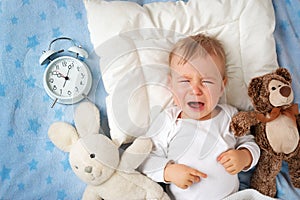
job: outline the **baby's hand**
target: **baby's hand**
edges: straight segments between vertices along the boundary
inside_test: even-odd
[[[251,165],[252,161],[252,156],[248,149],[244,148],[240,148],[242,149],[234,150],[229,150],[225,152],[224,152],[218,156],[217,161],[221,164],[222,164],[225,169],[228,173],[233,175],[238,173],[244,169],[248,168]]]
[[[184,189],[186,189],[193,184],[199,182],[201,178],[205,178],[208,176],[207,175],[195,169],[182,164],[180,164],[168,163],[164,170],[164,178],[166,182],[170,182],[174,183],[177,187]]]

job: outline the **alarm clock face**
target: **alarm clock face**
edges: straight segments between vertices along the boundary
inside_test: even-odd
[[[84,98],[84,95],[87,95],[91,87],[92,81],[91,73],[88,68],[86,64],[75,58],[67,56],[63,56],[55,59],[48,65],[44,75],[44,85],[45,89],[48,94],[52,99],[57,99],[58,103],[69,104],[76,103]]]

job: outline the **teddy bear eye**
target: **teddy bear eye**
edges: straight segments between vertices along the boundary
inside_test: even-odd
[[[78,166],[75,165],[74,167],[77,169],[78,169]]]
[[[95,158],[95,154],[90,154],[90,158]]]
[[[276,90],[276,87],[273,87],[270,89],[275,90]]]

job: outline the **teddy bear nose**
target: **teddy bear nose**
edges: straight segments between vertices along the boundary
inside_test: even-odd
[[[84,171],[88,173],[91,173],[92,171],[92,167],[90,166],[86,166],[88,167],[85,167]]]
[[[280,88],[280,94],[285,97],[288,97],[289,96],[291,92],[291,88],[287,86],[284,86]]]

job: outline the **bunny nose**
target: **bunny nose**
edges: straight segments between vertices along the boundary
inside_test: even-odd
[[[291,92],[291,88],[287,86],[284,86],[280,88],[280,94],[285,97],[288,97],[289,96]]]
[[[88,173],[91,173],[92,171],[92,167],[90,166],[86,166],[88,167],[85,167],[84,171]]]

